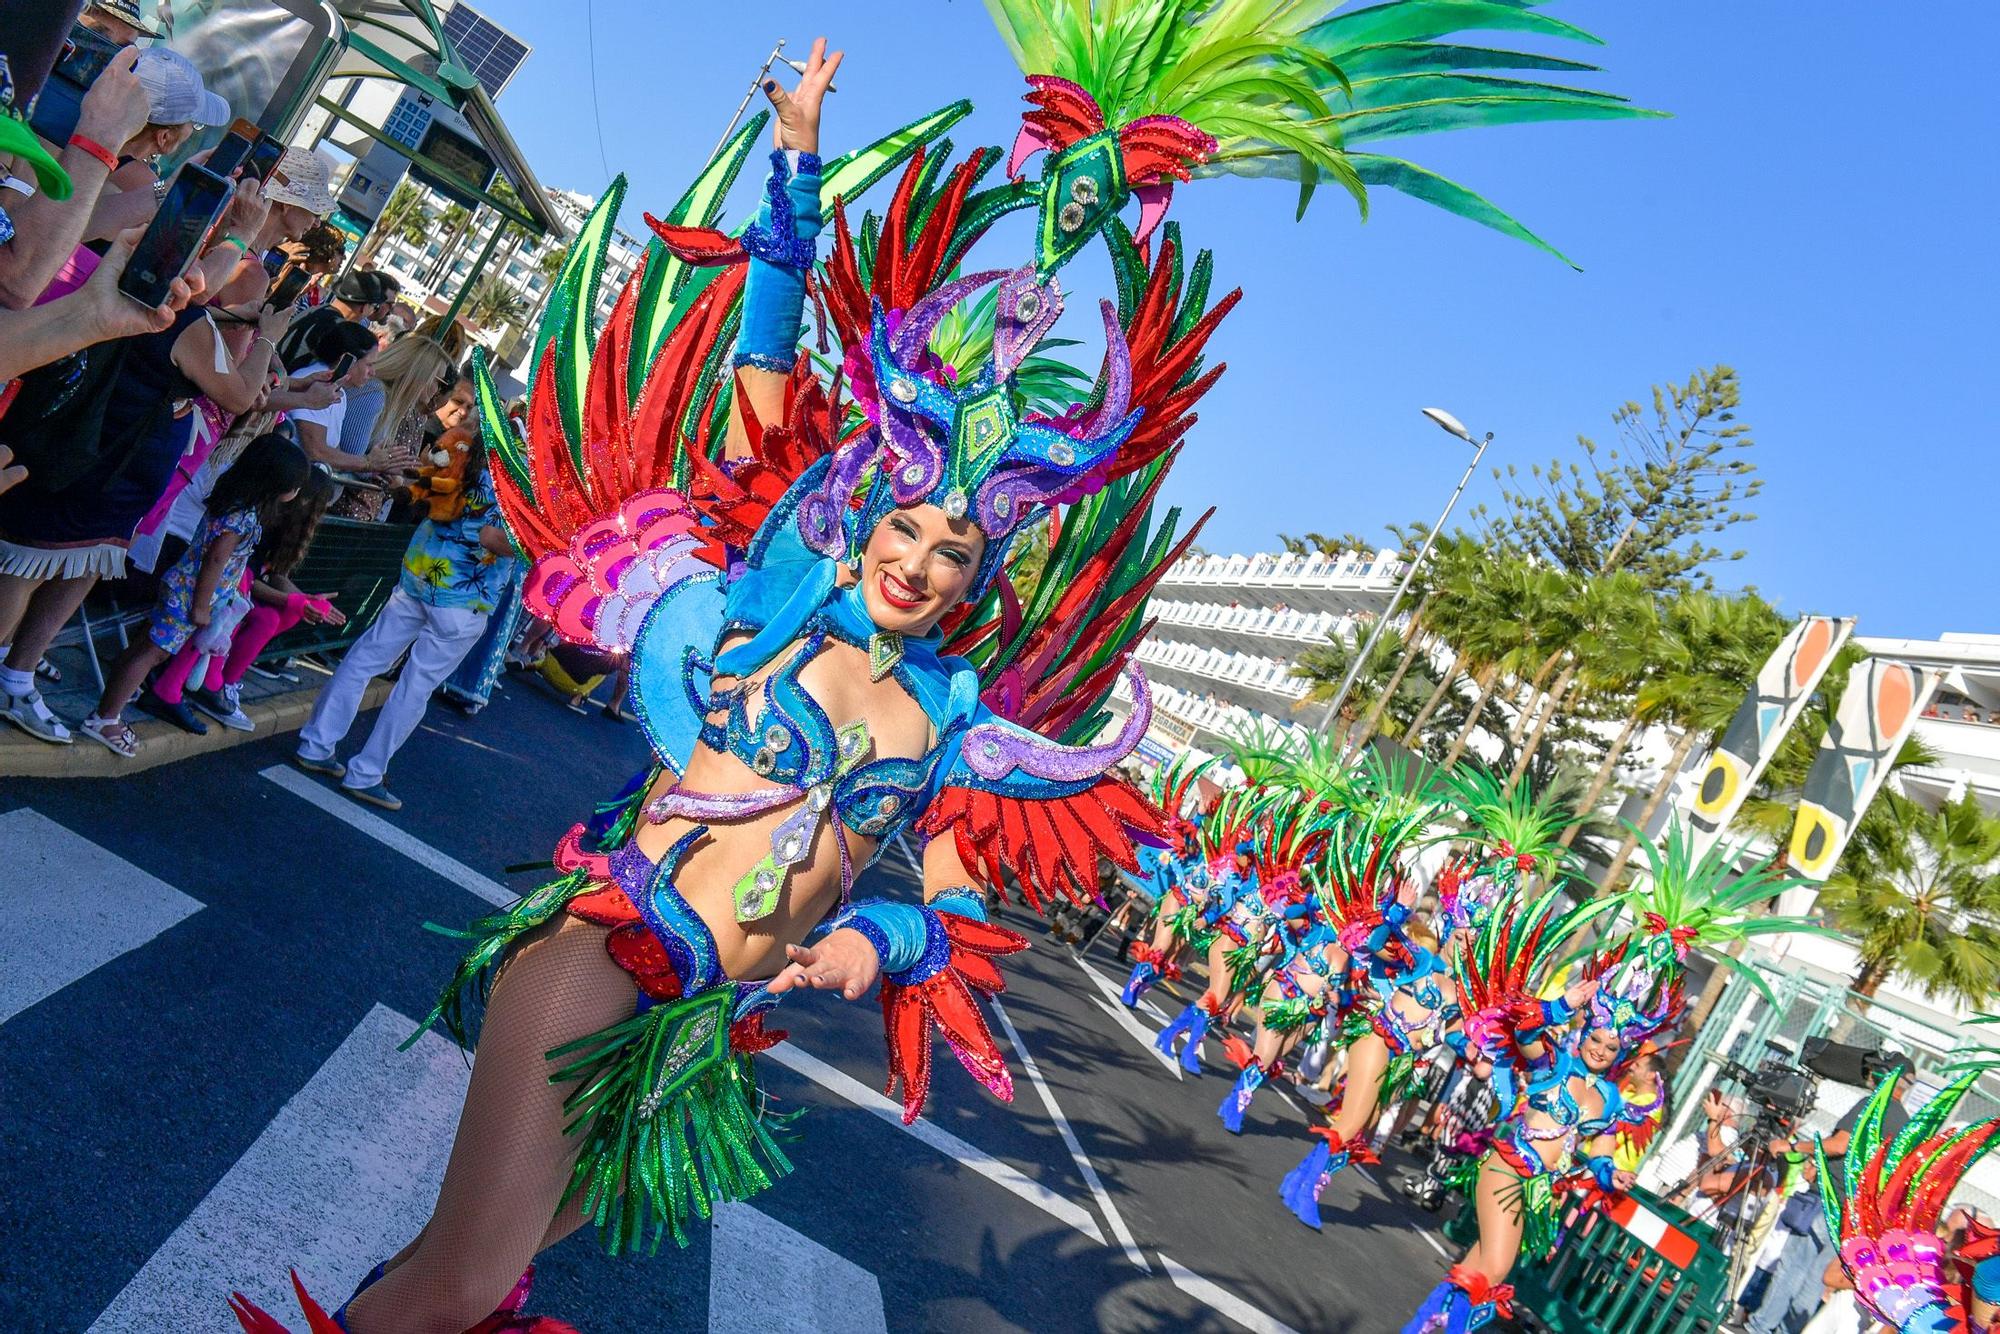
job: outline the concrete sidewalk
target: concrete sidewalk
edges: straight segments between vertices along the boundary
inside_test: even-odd
[[[90,665],[81,648],[66,648],[50,655],[65,679],[59,684],[40,682],[48,706],[70,726],[74,739],[71,745],[47,744],[7,722],[0,722],[0,777],[103,778],[129,774],[251,741],[294,732],[304,726],[326,674],[299,664],[287,670],[291,679],[263,675],[254,670],[243,681],[241,706],[256,726],[253,732],[236,732],[201,714],[210,731],[200,737],[130,706],[125,717],[143,743],[139,754],[128,760],[78,731],[78,724],[96,708],[99,692]],[[363,712],[380,706],[394,683],[380,678],[370,683],[362,701]]]

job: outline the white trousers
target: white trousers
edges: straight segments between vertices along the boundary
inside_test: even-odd
[[[391,759],[423,717],[433,690],[452,672],[480,639],[489,614],[462,608],[438,608],[416,600],[399,588],[394,592],[373,624],[351,647],[317,697],[310,720],[300,734],[299,756],[317,763],[329,760],[353,723],[369,680],[389,670],[407,648],[410,657],[383,707],[365,744],[348,762],[343,787],[366,789],[382,782]]]

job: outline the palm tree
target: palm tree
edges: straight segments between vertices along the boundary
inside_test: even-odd
[[[372,263],[377,252],[391,238],[415,248],[421,248],[428,236],[433,215],[426,206],[424,191],[414,183],[407,180],[397,186],[371,229],[356,260],[356,267],[365,267]]]
[[[1563,669],[1544,695],[1543,704],[1522,746],[1508,781],[1510,787],[1519,781],[1574,684],[1589,675],[1618,670],[1613,647],[1618,640],[1656,615],[1654,603],[1638,578],[1628,573],[1602,575],[1584,582],[1567,618],[1561,623],[1571,630]]]
[[[1971,793],[1932,810],[1886,789],[1863,818],[1819,902],[1832,924],[1856,938],[1861,964],[1853,990],[1872,997],[1891,975],[1901,975],[1926,995],[1983,1010],[2000,989],[2000,818],[1987,814]]]
[[[1718,734],[1729,722],[1787,628],[1782,617],[1754,593],[1729,596],[1685,591],[1667,605],[1662,626],[1659,667],[1639,691],[1636,711],[1641,721],[1674,727],[1681,733],[1654,789],[1600,883],[1602,893],[1610,891],[1628,863],[1641,837],[1696,746]]]
[[[499,329],[525,318],[528,311],[528,302],[517,290],[507,284],[498,273],[482,277],[467,298],[463,310],[464,317],[479,329]]]
[[[473,213],[460,205],[452,202],[434,218],[432,232],[444,234],[447,238],[441,247],[439,258],[434,263],[426,281],[434,287],[441,287],[446,281],[452,264],[474,219]]]
[[[1404,649],[1394,674],[1350,741],[1349,749],[1357,752],[1371,740],[1380,725],[1385,704],[1397,695],[1420,650],[1428,650],[1434,641],[1428,616],[1448,585],[1458,577],[1462,563],[1472,558],[1477,545],[1462,533],[1440,539],[1434,546],[1430,560],[1413,577],[1410,590],[1420,599],[1406,627]],[[1412,548],[1421,544],[1398,532],[1404,548],[1403,559],[1414,559]]]
[[[1660,657],[1661,624],[1657,605],[1648,599],[1634,608],[1634,616],[1610,627],[1610,633],[1599,635],[1582,678],[1586,702],[1595,707],[1599,718],[1622,716],[1624,721],[1592,775],[1578,803],[1577,810],[1594,813],[1627,747],[1640,730],[1644,719],[1636,706],[1639,686],[1651,675]],[[1579,826],[1570,826],[1558,841],[1561,847],[1570,847],[1578,836]]]
[[[1351,732],[1364,710],[1389,701],[1390,694],[1402,680],[1397,661],[1404,647],[1403,636],[1386,632],[1374,646],[1341,707],[1337,732],[1342,735]],[[1289,675],[1312,683],[1307,695],[1294,706],[1300,709],[1314,703],[1324,704],[1332,699],[1360,652],[1360,628],[1356,627],[1357,641],[1351,643],[1332,632],[1327,643],[1304,649]]]
[[[1476,604],[1477,611],[1461,645],[1468,659],[1483,665],[1477,676],[1479,690],[1461,728],[1440,763],[1447,770],[1457,762],[1486,715],[1487,705],[1503,678],[1518,674],[1527,664],[1544,660],[1536,641],[1536,624],[1553,619],[1555,605],[1565,596],[1564,577],[1554,570],[1534,567],[1516,556],[1493,565]]]

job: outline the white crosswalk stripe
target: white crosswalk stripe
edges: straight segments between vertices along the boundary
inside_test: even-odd
[[[0,814],[0,848],[6,849],[5,874],[0,876],[0,913],[4,913],[6,931],[0,934],[0,1024],[116,958],[143,945],[203,907],[201,903],[32,809],[20,808]]]
[[[456,1044],[429,1033],[406,1053],[396,1050],[415,1027],[406,1017],[377,1004],[92,1324],[92,1334],[140,1330],[224,1330],[233,1327],[225,1305],[230,1290],[240,1291],[282,1320],[296,1311],[287,1275],[294,1266],[328,1309],[341,1302],[373,1265],[400,1249],[426,1221],[434,1204],[470,1070]]]
[[[714,1217],[711,1259],[709,1334],[887,1334],[880,1284],[871,1273],[795,1230],[743,1203],[719,1205]]]

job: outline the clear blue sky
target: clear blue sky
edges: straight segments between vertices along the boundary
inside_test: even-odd
[[[1609,441],[1611,409],[1703,364],[1736,366],[1766,488],[1753,523],[1723,542],[1751,555],[1718,575],[1726,587],[1752,583],[1786,610],[1858,614],[1861,634],[1931,636],[1948,629],[2000,631],[1992,535],[2000,508],[2000,458],[1992,409],[1999,268],[1990,55],[2000,42],[2000,6],[1989,0],[1931,0],[1911,11],[1853,0],[1806,4],[1727,0],[1555,0],[1549,10],[1605,38],[1597,51],[1562,50],[1605,67],[1593,84],[1675,114],[1671,120],[1470,130],[1390,146],[1491,196],[1576,259],[1582,274],[1531,248],[1383,191],[1364,225],[1339,190],[1323,189],[1303,224],[1292,222],[1293,186],[1231,179],[1195,182],[1173,204],[1190,241],[1216,250],[1219,287],[1242,285],[1247,296],[1212,345],[1230,364],[1167,488],[1173,502],[1220,510],[1202,539],[1210,551],[1271,549],[1276,531],[1379,532],[1384,522],[1433,516],[1461,465],[1457,445],[1417,415],[1435,403],[1497,437],[1490,459],[1523,465],[1573,450],[1578,432]],[[963,95],[977,106],[956,142],[1012,142],[1020,77],[978,0],[690,5],[591,0],[604,157],[632,180],[627,213],[669,205],[707,155],[761,58],[779,35],[800,55],[823,27],[848,53],[825,127],[832,152]],[[536,49],[499,104],[545,183],[594,193],[602,187],[586,0],[473,0]],[[1025,222],[988,240],[986,254],[1026,256]],[[1064,278],[1102,292],[1102,263],[1078,261]],[[1494,482],[1482,476],[1472,497],[1494,499]],[[1089,338],[1073,301],[1069,333]]]

